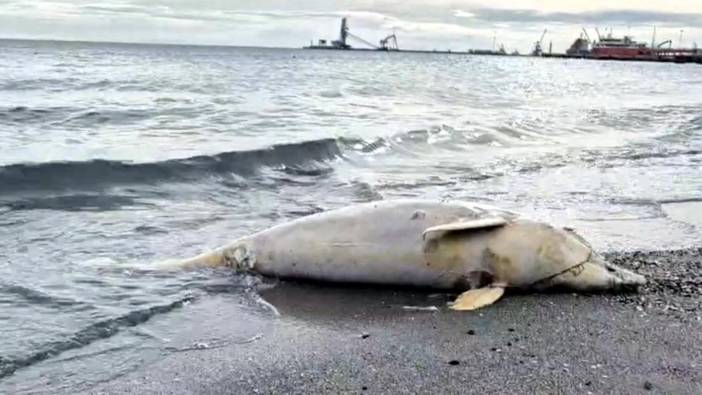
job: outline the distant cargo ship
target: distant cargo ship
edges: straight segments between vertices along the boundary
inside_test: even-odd
[[[598,41],[593,42],[588,57],[592,59],[608,60],[658,61],[660,62],[697,63],[702,63],[702,51],[695,46],[692,48],[673,48],[671,39],[664,41],[656,45],[655,40],[655,28],[654,35],[650,47],[645,43],[635,41],[631,36],[626,35],[622,37],[614,37],[611,32],[607,36],[603,37],[598,33]],[[586,48],[581,37],[571,47],[567,53],[568,56],[576,56],[576,54],[586,54]]]

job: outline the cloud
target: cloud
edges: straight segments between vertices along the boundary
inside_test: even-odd
[[[429,2],[421,0],[260,0],[256,2],[241,0],[71,0],[0,0],[0,37],[17,37],[91,40],[300,47],[311,39],[336,37],[340,17],[348,17],[352,32],[373,42],[392,31],[397,30],[403,48],[491,48],[493,33],[509,47],[528,51],[545,27],[549,30],[549,40],[562,47],[567,46],[579,33],[581,26],[596,26],[631,27],[631,34],[650,34],[651,25],[657,25],[661,34],[667,28],[672,32],[684,28],[691,41],[702,33],[702,0],[679,0],[674,11],[669,11],[671,2],[663,0],[619,0],[615,2],[603,0],[436,0]]]
[[[471,10],[475,18],[485,21],[496,22],[536,23],[541,22],[581,24],[649,24],[660,23],[690,25],[702,25],[702,14],[696,13],[667,12],[634,10],[616,10],[581,12],[579,13],[557,12],[546,13],[537,10],[521,9],[510,10],[493,8],[481,8]]]
[[[452,15],[458,18],[471,18],[475,17],[475,14],[474,13],[462,10],[454,10]]]

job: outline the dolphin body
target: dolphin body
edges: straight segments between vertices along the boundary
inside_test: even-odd
[[[493,207],[463,202],[443,202],[420,200],[396,200],[365,203],[303,217],[239,239],[225,246],[186,260],[175,262],[175,267],[186,268],[210,266],[223,266],[274,277],[307,279],[332,282],[407,285],[464,291],[450,307],[456,310],[473,310],[493,303],[501,297],[507,288],[539,291],[551,288],[559,288],[585,292],[634,290],[646,282],[645,277],[606,262],[584,239],[568,228],[556,228],[547,224],[522,218],[518,214]]]

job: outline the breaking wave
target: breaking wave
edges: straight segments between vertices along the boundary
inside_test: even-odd
[[[250,174],[262,167],[278,167],[288,172],[299,174],[315,174],[323,171],[305,165],[328,161],[341,156],[340,149],[335,139],[323,139],[299,143],[275,145],[267,149],[228,152],[148,163],[134,163],[110,160],[95,160],[75,162],[53,162],[34,164],[16,164],[0,166],[0,185],[4,185],[0,191],[0,195],[19,192],[36,191],[55,191],[81,189],[98,189],[114,185],[188,181],[214,175],[225,175],[231,173],[242,175]]]

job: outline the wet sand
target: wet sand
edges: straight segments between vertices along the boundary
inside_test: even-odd
[[[445,304],[452,296],[421,291],[345,288],[285,282],[261,292],[264,298],[278,309],[280,316],[272,320],[256,314],[231,316],[224,299],[209,299],[202,308],[217,310],[216,318],[182,330],[185,337],[202,338],[203,332],[215,339],[236,333],[241,340],[220,345],[197,344],[191,349],[171,354],[140,369],[95,386],[88,393],[191,393],[214,394],[245,393],[658,393],[702,393],[702,248],[677,251],[608,254],[613,262],[647,275],[651,281],[638,294],[616,295],[549,294],[545,295],[508,295],[493,306],[472,314],[447,311]],[[439,311],[408,311],[402,306],[433,306],[439,306]]]

